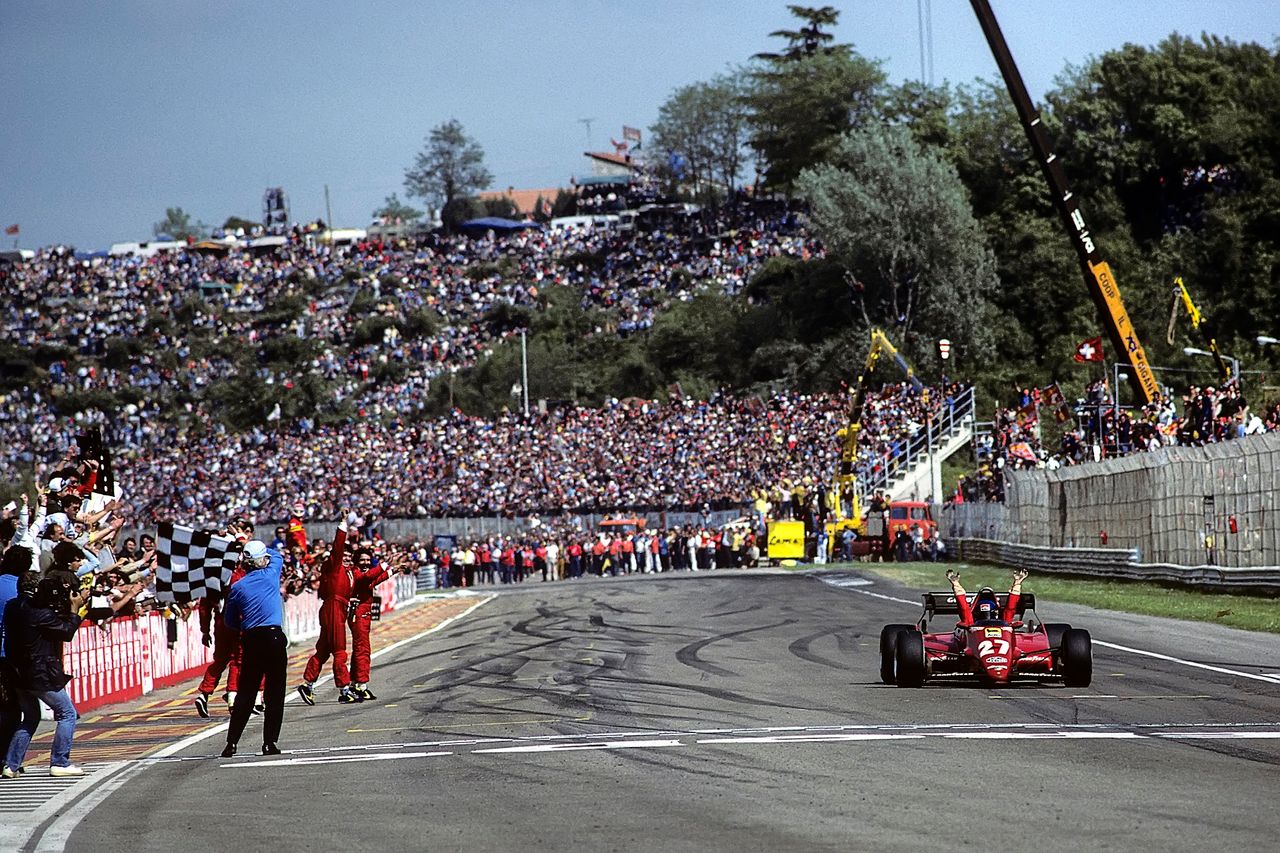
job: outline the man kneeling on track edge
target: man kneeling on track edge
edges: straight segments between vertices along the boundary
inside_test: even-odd
[[[371,647],[370,638],[375,587],[390,576],[386,565],[374,566],[374,556],[372,550],[366,547],[357,549],[353,558],[350,610],[350,623],[352,638],[351,671],[352,691],[360,701],[377,699],[368,688],[371,668]]]
[[[1001,611],[996,594],[991,587],[980,588],[971,606],[964,589],[959,582],[959,572],[955,570],[947,570],[946,576],[951,585],[960,613],[957,628],[972,626],[977,621],[993,621],[1012,622],[1016,613],[1021,591],[1021,585],[1029,573],[1026,569],[1017,569],[1014,573],[1005,608]]]
[[[360,701],[350,687],[346,640],[346,624],[348,604],[351,596],[353,577],[349,564],[349,555],[346,547],[349,525],[356,523],[357,517],[344,508],[328,559],[322,568],[319,588],[320,608],[319,614],[320,632],[313,655],[309,659],[304,670],[303,683],[296,690],[307,705],[315,705],[314,685],[325,662],[332,656],[332,667],[334,682],[339,689],[339,703],[350,704]]]

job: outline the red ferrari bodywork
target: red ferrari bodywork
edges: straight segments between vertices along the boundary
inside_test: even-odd
[[[1043,675],[1052,673],[1053,660],[1047,635],[1043,630],[1019,631],[1020,623],[1012,624],[992,621],[956,628],[953,632],[924,634],[924,641],[928,672],[932,675],[961,674],[973,675],[992,683],[1006,683],[1015,675]]]

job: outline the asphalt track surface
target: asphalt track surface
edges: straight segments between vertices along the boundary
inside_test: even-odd
[[[317,706],[288,705],[280,757],[215,758],[220,737],[194,744],[172,759],[140,762],[103,785],[66,841],[71,851],[280,850],[523,850],[592,851],[917,850],[1012,845],[1031,850],[1196,849],[1276,850],[1280,829],[1280,637],[1040,603],[1040,618],[1088,627],[1095,637],[1095,680],[1083,690],[1042,683],[999,689],[937,684],[914,690],[883,686],[877,679],[877,641],[881,624],[914,619],[918,594],[884,582],[867,584],[851,574],[712,573],[525,585],[502,593],[450,626],[387,655],[374,664],[378,703],[338,706],[329,685]],[[254,722],[241,747],[256,747]]]

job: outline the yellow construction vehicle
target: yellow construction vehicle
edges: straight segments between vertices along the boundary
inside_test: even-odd
[[[853,530],[863,536],[866,532],[857,480],[856,465],[858,458],[858,435],[862,427],[862,414],[870,378],[881,356],[887,354],[905,375],[916,391],[922,393],[927,393],[909,364],[878,327],[870,330],[870,348],[861,374],[855,386],[847,425],[836,432],[841,448],[840,464],[832,492],[828,494],[828,521],[826,528],[829,546],[834,550],[838,545],[838,541],[845,530]]]

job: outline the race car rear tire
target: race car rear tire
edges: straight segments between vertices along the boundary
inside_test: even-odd
[[[881,681],[886,684],[895,684],[895,652],[897,636],[904,631],[912,630],[915,626],[907,624],[890,624],[883,627],[880,637],[880,648],[879,668]]]
[[[1092,671],[1091,637],[1087,630],[1079,629],[1069,629],[1063,633],[1060,656],[1059,656],[1065,685],[1069,687],[1086,687],[1091,683]]]
[[[926,676],[926,669],[923,636],[918,630],[906,630],[897,634],[894,653],[895,669],[895,682],[898,687],[915,688],[922,686]]]
[[[1064,623],[1045,623],[1043,627],[1047,635],[1049,649],[1057,649],[1061,647],[1063,634],[1067,631],[1071,629],[1071,625]]]

